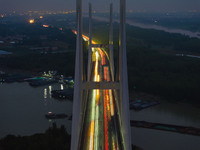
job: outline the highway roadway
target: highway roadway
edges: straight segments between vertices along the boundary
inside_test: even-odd
[[[119,120],[120,116],[117,112],[119,112],[118,108],[118,95],[116,90],[107,89],[103,90],[97,89],[89,90],[88,89],[88,93],[84,118],[81,138],[81,149],[86,150],[122,150],[123,148],[122,143],[121,129],[119,124]],[[92,57],[91,72],[91,76],[90,81],[99,82],[103,81],[105,82],[109,82],[112,80],[108,55],[106,53],[102,48],[92,48]],[[89,41],[89,38],[83,34],[83,38],[85,41]],[[92,41],[92,44],[97,44],[96,42]]]

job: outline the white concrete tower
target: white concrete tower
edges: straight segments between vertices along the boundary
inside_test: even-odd
[[[109,27],[110,25],[109,29],[110,27],[109,36],[109,56],[110,58],[109,57],[111,71],[112,79],[113,82],[114,80],[114,73],[115,75],[114,68],[114,59],[113,44],[113,5],[111,2],[110,7],[110,22]]]
[[[91,67],[92,53],[92,6],[90,2],[89,5],[89,43],[88,58],[88,63],[87,78],[88,82],[90,79],[91,71]]]
[[[120,19],[119,46],[119,79],[120,89],[120,93],[121,119],[122,117],[121,124],[122,132],[123,132],[125,149],[127,150],[131,150],[131,135],[130,120],[129,101],[128,84],[127,65],[126,43],[126,0],[120,0]]]
[[[76,48],[76,53],[75,70],[75,74],[74,93],[73,108],[72,117],[73,115],[72,123],[72,127],[71,146],[71,150],[78,150],[80,133],[80,127],[82,115],[81,111],[82,107],[81,106],[82,102],[82,98],[83,92],[81,86],[83,82],[83,56],[82,37],[82,0],[76,0],[76,9],[77,25],[77,29]]]
[[[131,150],[131,136],[129,110],[128,80],[127,70],[126,47],[126,30],[125,26],[126,8],[126,0],[120,0],[120,19],[119,52],[119,68],[117,72],[117,80],[114,79],[113,35],[113,4],[110,5],[110,21],[109,44],[109,54],[105,53],[105,48],[108,44],[98,44],[92,40],[92,7],[89,3],[89,46],[88,59],[87,82],[85,79],[83,56],[82,31],[82,0],[76,0],[77,6],[77,30],[75,76],[74,94],[72,120],[72,127],[71,150],[107,150],[111,149],[126,150]]]

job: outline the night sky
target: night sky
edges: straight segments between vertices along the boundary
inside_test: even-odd
[[[149,12],[154,11],[152,12],[157,12],[184,11],[200,11],[200,0],[127,0],[127,10],[140,11],[145,11]],[[39,10],[74,10],[75,8],[75,4],[76,0],[0,0],[0,13],[5,12],[16,10],[16,11]],[[110,3],[112,1],[118,3],[119,3],[119,0],[84,0],[82,1],[87,4],[90,1],[96,6],[95,8],[97,11],[101,9],[102,10],[105,8],[106,4]]]

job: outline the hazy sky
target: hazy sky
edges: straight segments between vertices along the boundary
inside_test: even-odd
[[[127,0],[127,10],[140,11],[190,11],[200,11],[200,0]],[[0,0],[0,13],[8,11],[18,10],[16,11],[23,10],[71,10],[75,9],[75,4],[76,0]],[[96,9],[103,8],[105,8],[106,4],[110,3],[112,1],[118,3],[119,3],[119,0],[83,0],[86,4],[90,1],[96,5]]]

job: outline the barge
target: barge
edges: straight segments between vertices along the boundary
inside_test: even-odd
[[[159,102],[155,101],[147,101],[138,100],[130,102],[130,109],[139,110],[140,110],[153,106],[160,104]]]
[[[66,114],[55,114],[51,112],[47,112],[49,113],[44,116],[48,119],[62,119],[68,117]]]
[[[157,123],[142,121],[131,120],[131,122],[130,120],[131,126],[145,128],[160,130],[174,132],[185,134],[195,135],[196,136],[200,136],[200,128],[198,128],[187,126],[183,126],[175,125],[167,124]]]

